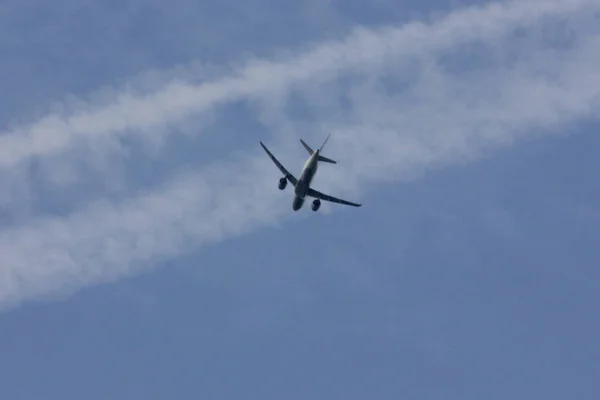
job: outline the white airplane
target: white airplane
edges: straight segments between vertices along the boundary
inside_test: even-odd
[[[321,147],[314,152],[301,138],[300,141],[310,155],[302,170],[300,179],[297,179],[290,173],[284,167],[266,147],[261,140],[260,144],[285,177],[280,178],[278,187],[281,191],[285,189],[288,181],[294,186],[294,197],[292,205],[292,210],[297,211],[303,206],[306,196],[315,198],[311,205],[312,211],[317,211],[321,204],[321,200],[357,207],[361,205],[324,194],[311,188],[310,185],[317,171],[319,161],[333,164],[337,164],[337,162],[321,155],[320,153],[328,140],[330,135],[328,135]]]

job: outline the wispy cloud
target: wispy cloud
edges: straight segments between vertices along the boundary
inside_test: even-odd
[[[168,84],[162,91],[140,97],[123,92],[107,105],[74,112],[69,116],[52,116],[1,136],[0,164],[5,168],[12,168],[34,156],[73,151],[81,139],[136,133],[143,138],[148,130],[241,98],[255,102],[257,119],[274,129],[284,129],[294,122],[286,109],[290,92],[316,112],[302,126],[335,132],[327,152],[345,160],[338,168],[328,168],[318,180],[319,189],[357,198],[362,185],[377,181],[395,181],[411,177],[429,168],[479,157],[489,149],[510,144],[521,137],[560,132],[560,125],[580,118],[593,117],[600,93],[600,35],[589,12],[600,8],[596,1],[536,1],[492,4],[483,8],[460,10],[427,25],[415,23],[403,27],[356,31],[351,37],[339,42],[322,44],[299,55],[285,55],[276,60],[256,60],[232,71],[230,76],[197,85],[182,82]],[[241,158],[221,161],[190,174],[185,174],[142,196],[117,203],[101,200],[64,218],[37,218],[0,233],[0,306],[8,307],[30,298],[68,294],[87,285],[113,280],[147,270],[166,257],[173,257],[207,243],[238,235],[256,228],[306,214],[290,214],[290,199],[276,190],[277,171],[260,148],[254,148]],[[544,32],[547,17],[561,18],[566,15],[579,21],[567,25],[576,36],[558,48],[539,35],[519,39],[512,36],[516,27],[530,33]],[[443,60],[462,49],[465,42],[481,45],[477,66],[457,73]],[[290,152],[292,142],[285,140],[273,148],[292,169],[304,154]]]
[[[99,107],[80,103],[81,110],[50,115],[28,126],[18,127],[0,135],[0,166],[11,166],[33,156],[56,152],[78,144],[77,138],[93,139],[98,136],[120,133],[145,134],[145,129],[166,124],[192,113],[198,113],[229,101],[252,98],[273,92],[289,89],[306,81],[326,81],[343,70],[367,71],[388,60],[427,54],[431,55],[470,41],[493,40],[510,32],[515,27],[533,23],[547,16],[558,15],[596,6],[593,0],[534,0],[505,3],[493,3],[482,8],[471,8],[453,13],[439,21],[427,25],[420,22],[411,23],[399,28],[387,27],[377,31],[358,29],[349,37],[341,41],[321,44],[298,55],[282,55],[280,60],[255,60],[247,63],[222,79],[195,85],[180,81],[171,82],[158,92],[139,96],[125,90]]]

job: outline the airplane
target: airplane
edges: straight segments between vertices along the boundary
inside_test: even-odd
[[[337,162],[320,154],[329,139],[330,133],[320,148],[315,151],[300,138],[300,142],[310,155],[303,168],[299,180],[295,177],[283,166],[267,148],[261,140],[260,143],[262,147],[284,176],[279,180],[278,189],[283,190],[286,188],[288,181],[294,186],[294,196],[292,204],[293,211],[297,211],[301,209],[307,196],[315,198],[311,205],[312,210],[316,211],[320,208],[322,200],[345,205],[360,207],[361,205],[324,194],[310,187],[310,185],[317,171],[319,162],[323,162],[333,164],[337,164]]]

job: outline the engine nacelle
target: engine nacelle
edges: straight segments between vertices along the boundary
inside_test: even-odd
[[[311,207],[313,211],[317,211],[320,208],[321,202],[319,199],[316,199],[312,202]]]
[[[284,190],[286,188],[287,184],[287,179],[284,177],[279,180],[278,188],[281,190]]]

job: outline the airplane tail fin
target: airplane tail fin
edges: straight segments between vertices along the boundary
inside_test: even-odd
[[[319,161],[333,164],[337,164],[337,162],[329,158],[323,156],[319,154],[318,157],[318,159]],[[321,146],[319,150],[319,152],[321,152],[325,146],[331,135],[329,133],[327,137]]]
[[[331,135],[331,133],[329,133],[327,137],[321,146],[319,150],[320,151],[322,151],[325,145],[329,139]]]
[[[318,157],[318,161],[334,164],[337,164],[337,162],[331,159],[326,157],[319,154]],[[304,147],[310,155],[314,155],[314,150],[305,142],[301,139],[300,140],[301,142]],[[318,152],[322,151],[330,136],[330,133],[322,145],[319,149]]]

